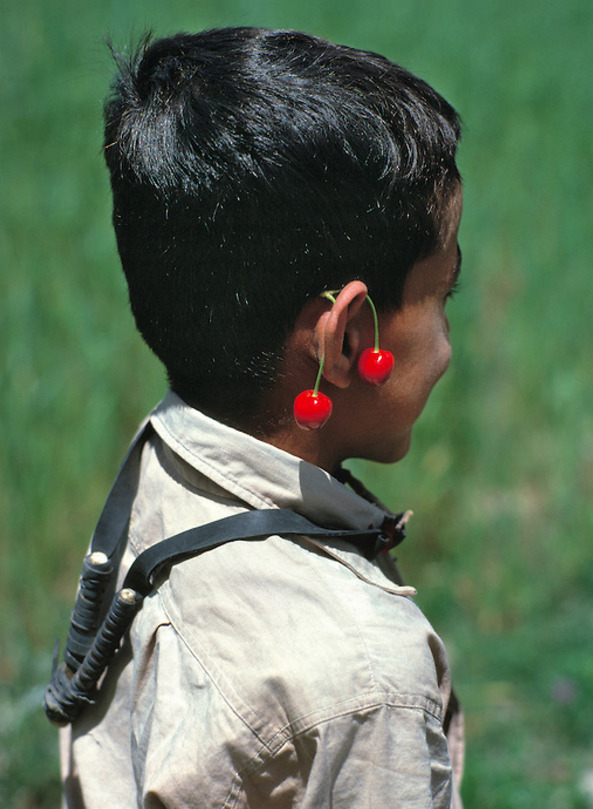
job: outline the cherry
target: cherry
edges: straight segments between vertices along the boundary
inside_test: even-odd
[[[293,406],[293,414],[297,425],[303,429],[310,430],[316,430],[323,426],[327,421],[331,415],[333,406],[330,398],[319,390],[319,386],[321,379],[324,365],[325,355],[322,355],[315,384],[314,389],[306,390],[302,392],[295,398]]]
[[[293,415],[298,426],[303,429],[314,430],[321,428],[330,418],[333,406],[330,398],[319,390],[319,386],[322,375],[325,356],[321,357],[316,381],[313,389],[303,391],[295,398],[293,406]],[[375,339],[374,348],[367,348],[361,354],[358,361],[358,372],[363,381],[374,386],[378,386],[384,383],[390,375],[394,366],[394,357],[390,351],[379,349],[378,319],[376,309],[368,293],[366,299],[371,307],[374,321]],[[324,291],[321,295],[335,304],[335,291]]]
[[[372,385],[377,386],[382,384],[388,379],[394,366],[394,359],[393,355],[390,351],[371,348],[367,348],[361,354],[358,361],[358,371],[361,378],[366,382]]]
[[[312,430],[318,429],[324,425],[332,414],[332,403],[330,398],[322,392],[316,392],[312,389],[303,391],[295,398],[293,408],[294,417],[297,425],[303,429]]]
[[[375,338],[375,343],[374,348],[367,348],[361,354],[358,361],[358,372],[363,381],[375,386],[383,384],[389,378],[394,366],[394,359],[393,355],[390,351],[380,349],[379,344],[378,321],[376,309],[368,293],[366,298],[371,308],[374,322]]]

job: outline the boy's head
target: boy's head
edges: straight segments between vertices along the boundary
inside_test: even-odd
[[[165,365],[173,389],[191,404],[238,427],[250,422],[277,380],[286,342],[305,304],[326,289],[339,289],[357,278],[366,284],[379,312],[397,309],[409,270],[442,247],[449,211],[460,181],[454,158],[461,128],[454,109],[424,82],[380,56],[332,44],[301,33],[246,28],[217,30],[145,43],[129,60],[118,58],[119,73],[105,109],[105,153],[113,188],[115,230],[136,323],[146,342]]]

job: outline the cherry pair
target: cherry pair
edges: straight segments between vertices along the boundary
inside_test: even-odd
[[[293,407],[294,418],[298,426],[304,429],[313,430],[318,429],[324,425],[331,415],[333,406],[330,398],[318,390],[323,371],[325,358],[323,354],[314,388],[300,393],[295,399]],[[361,378],[369,384],[376,386],[383,384],[389,377],[394,365],[394,358],[392,352],[379,349],[378,322],[376,310],[371,298],[367,294],[366,299],[371,307],[374,321],[375,337],[375,343],[374,348],[369,347],[362,352],[358,361],[358,371]],[[334,303],[335,301],[333,293],[327,292],[322,294]]]

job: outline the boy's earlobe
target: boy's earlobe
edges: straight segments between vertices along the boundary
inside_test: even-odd
[[[323,313],[318,321],[316,331],[320,354],[325,357],[323,375],[326,380],[337,387],[342,388],[348,387],[352,380],[352,373],[355,368],[360,342],[360,335],[353,322],[368,294],[367,286],[362,281],[352,281],[336,294],[328,311]]]

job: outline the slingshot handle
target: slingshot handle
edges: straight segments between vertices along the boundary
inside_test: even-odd
[[[102,606],[106,587],[110,579],[113,567],[108,557],[103,552],[94,552],[84,558],[82,569],[79,589],[71,617],[70,627],[64,654],[64,660],[72,671],[76,671],[92,645],[103,614]]]
[[[142,597],[132,590],[127,588],[117,592],[107,615],[86,655],[74,673],[65,662],[55,670],[44,694],[44,706],[46,714],[53,724],[63,726],[71,722],[86,704],[92,703],[92,694],[99,680],[119,646],[122,638],[132,621],[142,602]]]

